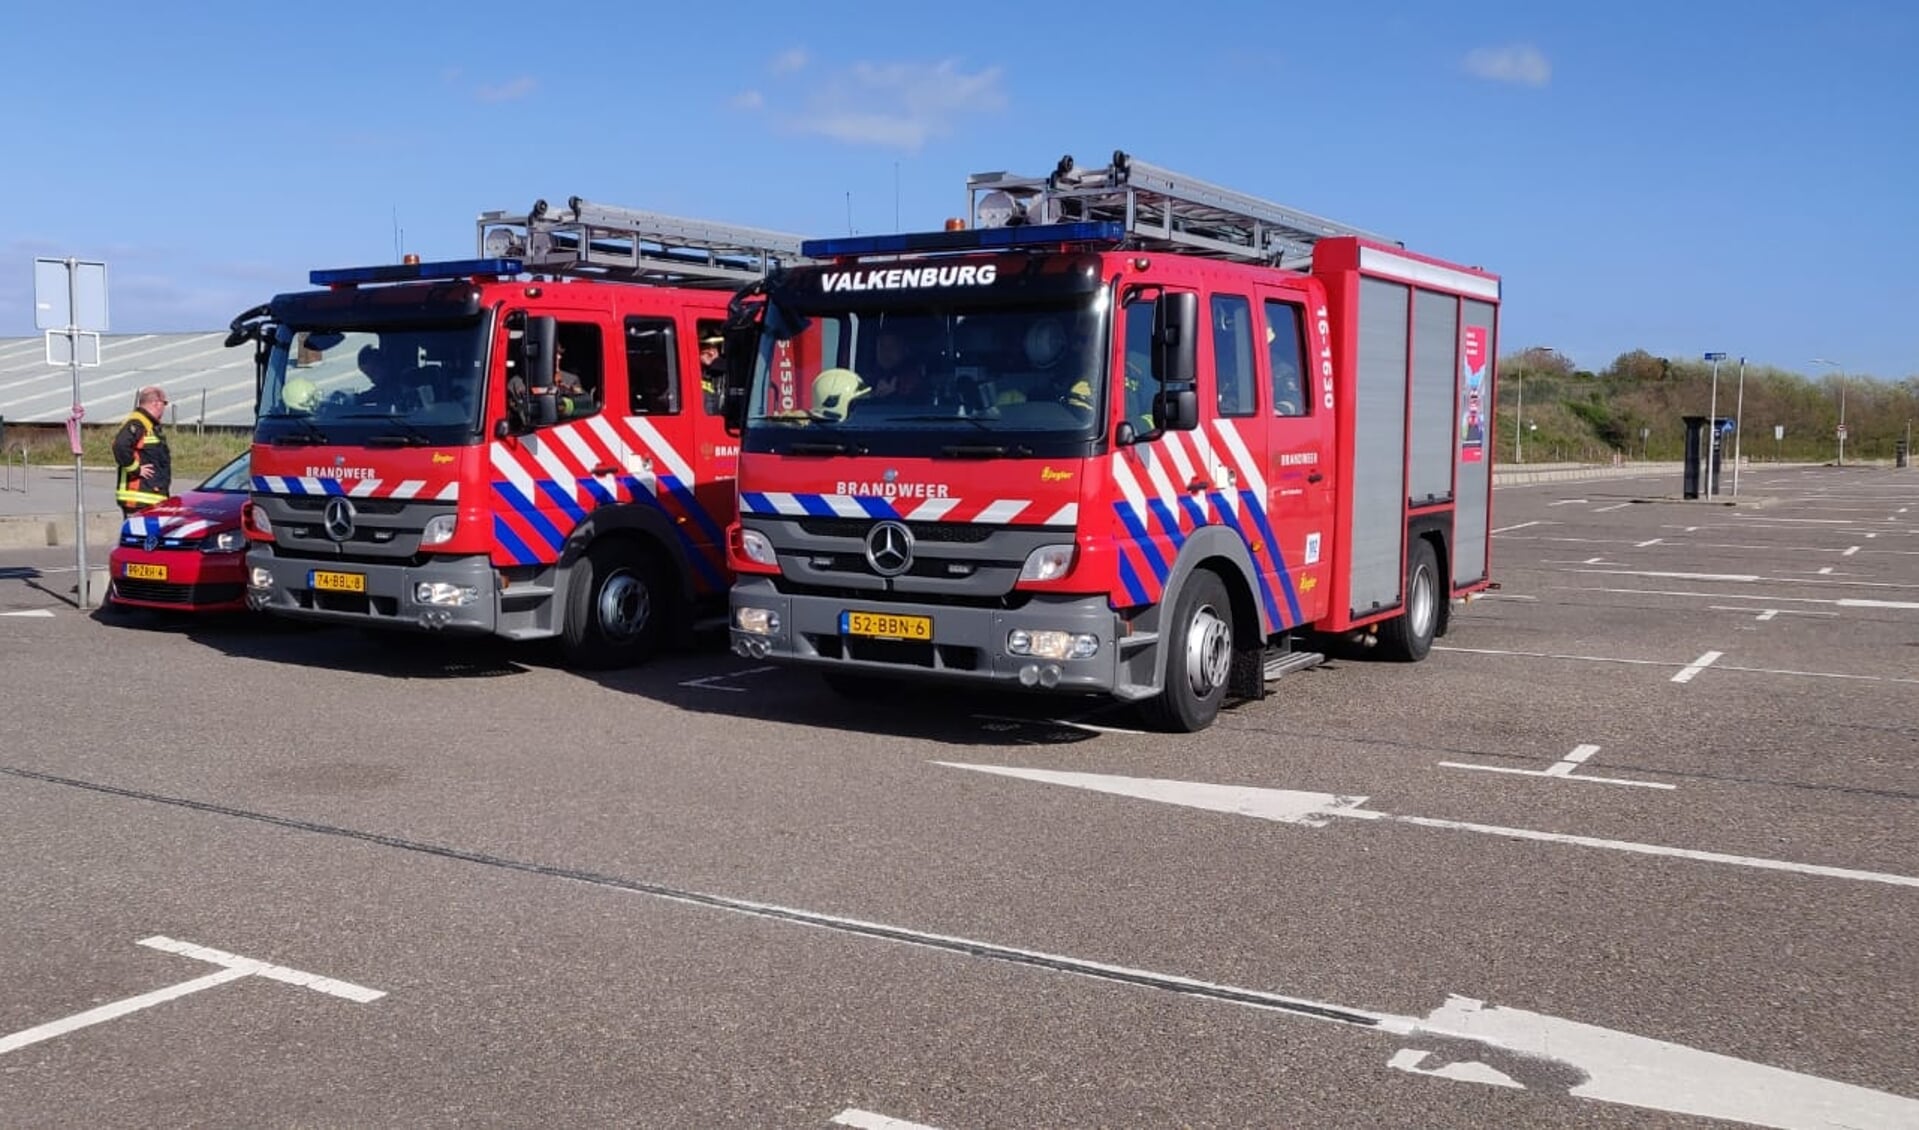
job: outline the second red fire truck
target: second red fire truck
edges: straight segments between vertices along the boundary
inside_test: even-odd
[[[1500,282],[1493,274],[1410,252],[1391,241],[1116,154],[1107,168],[1078,169],[1069,157],[1043,178],[987,173],[970,178],[971,222],[946,232],[809,241],[802,253],[820,262],[781,271],[737,301],[728,415],[741,432],[740,519],[731,534],[731,635],[741,655],[815,667],[840,691],[863,695],[908,678],[1103,694],[1139,702],[1159,727],[1190,731],[1210,725],[1227,695],[1258,698],[1272,678],[1319,661],[1326,641],[1345,639],[1403,661],[1423,658],[1459,599],[1489,587],[1490,435]]]
[[[720,611],[730,579],[723,534],[734,515],[736,446],[720,419],[719,345],[729,294],[799,254],[797,237],[573,200],[565,208],[480,216],[481,259],[314,271],[319,290],[285,294],[237,319],[230,343],[257,342],[262,378],[247,511],[249,604],[282,616],[371,627],[491,634],[515,639],[560,638],[573,665],[601,668],[640,661],[708,603]]]

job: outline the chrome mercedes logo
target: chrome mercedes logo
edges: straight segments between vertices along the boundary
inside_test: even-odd
[[[345,541],[352,536],[354,530],[355,510],[350,500],[343,496],[335,496],[326,503],[323,513],[323,529],[328,538],[337,542]]]
[[[914,538],[910,528],[901,522],[888,520],[875,524],[867,535],[865,555],[874,572],[883,577],[896,577],[906,572],[912,565]]]

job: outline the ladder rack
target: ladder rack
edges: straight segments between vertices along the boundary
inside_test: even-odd
[[[652,212],[591,203],[576,196],[568,200],[566,209],[554,209],[540,199],[529,212],[485,211],[476,220],[481,256],[520,259],[528,272],[691,286],[738,287],[762,278],[776,268],[807,262],[800,254],[801,237],[762,229],[680,218]]]
[[[1108,221],[1123,224],[1129,242],[1139,247],[1299,269],[1310,268],[1313,245],[1320,239],[1337,236],[1357,236],[1399,247],[1399,241],[1289,207],[1247,195],[1132,158],[1116,150],[1109,167],[1080,170],[1068,154],[1046,177],[1025,177],[1003,172],[978,173],[968,178],[969,222],[973,227],[1084,221]]]

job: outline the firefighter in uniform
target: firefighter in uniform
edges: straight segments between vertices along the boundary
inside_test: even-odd
[[[134,411],[130,413],[115,437],[112,448],[118,470],[116,478],[116,501],[127,516],[165,500],[170,494],[171,471],[170,457],[160,422],[169,401],[161,388],[149,385],[138,392]]]

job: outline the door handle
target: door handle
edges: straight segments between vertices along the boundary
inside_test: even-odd
[[[1186,486],[1186,490],[1190,493],[1201,493],[1205,491],[1209,488],[1210,484],[1206,479],[1195,476]]]
[[[1311,471],[1306,477],[1307,483],[1316,483],[1320,482],[1324,479],[1324,475],[1317,471]]]
[[[601,465],[592,468],[590,474],[595,478],[608,475],[613,475],[618,472],[618,468],[611,465]]]

